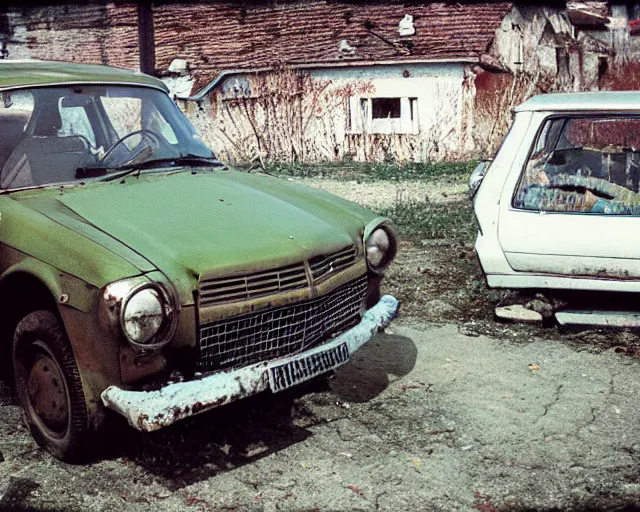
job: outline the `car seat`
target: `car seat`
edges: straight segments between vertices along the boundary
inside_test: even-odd
[[[88,164],[93,160],[89,149],[90,145],[86,137],[80,135],[64,136],[59,136],[59,131],[62,125],[62,121],[56,104],[52,103],[34,113],[34,118],[27,128],[27,132],[9,156],[0,173],[0,187],[4,189],[71,181],[75,179],[77,168]]]

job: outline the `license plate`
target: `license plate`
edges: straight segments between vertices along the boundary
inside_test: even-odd
[[[271,391],[275,393],[291,387],[337,367],[347,362],[349,358],[349,351],[346,343],[342,343],[336,347],[275,366],[269,367],[269,382]]]

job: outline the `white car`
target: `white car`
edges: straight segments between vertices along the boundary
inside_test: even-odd
[[[492,162],[480,164],[471,177],[470,186],[479,229],[476,245],[477,254],[490,287],[632,292],[640,292],[640,92],[594,92],[541,95],[534,97],[515,109],[515,117],[510,130]]]

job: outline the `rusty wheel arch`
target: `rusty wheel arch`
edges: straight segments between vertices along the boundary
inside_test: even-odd
[[[13,387],[11,356],[13,334],[18,323],[25,315],[32,311],[44,309],[53,312],[59,319],[64,330],[64,325],[60,317],[55,298],[49,288],[38,278],[26,272],[16,272],[0,280],[0,380]]]

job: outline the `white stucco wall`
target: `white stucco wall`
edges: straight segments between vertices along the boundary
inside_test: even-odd
[[[187,108],[206,140],[223,156],[231,160],[241,160],[258,151],[271,160],[302,158],[306,161],[323,161],[350,158],[358,160],[377,160],[389,158],[402,161],[454,160],[470,148],[463,131],[464,62],[446,63],[334,67],[300,71],[309,75],[314,85],[305,84],[300,104],[296,95],[283,100],[279,92],[292,80],[268,74],[259,81],[250,75],[235,75],[222,82],[206,104],[210,120],[204,121],[201,109]],[[378,119],[365,125],[362,121],[361,102],[372,98],[400,98],[403,120]],[[273,101],[265,101],[264,87],[270,90]],[[288,143],[296,147],[288,156]],[[261,140],[259,149],[257,132]],[[277,108],[270,107],[276,102]]]
[[[436,143],[452,151],[456,151],[461,147],[462,121],[463,63],[435,64],[382,65],[312,70],[311,75],[315,80],[330,80],[333,88],[340,88],[351,83],[367,83],[371,85],[371,91],[353,94],[357,98],[417,98],[417,139],[424,141],[425,145]],[[336,133],[338,140],[344,140],[348,112],[343,112],[341,122],[336,125],[344,128]],[[357,126],[352,126],[352,132],[356,133],[364,131]],[[358,106],[351,102],[351,109]]]

